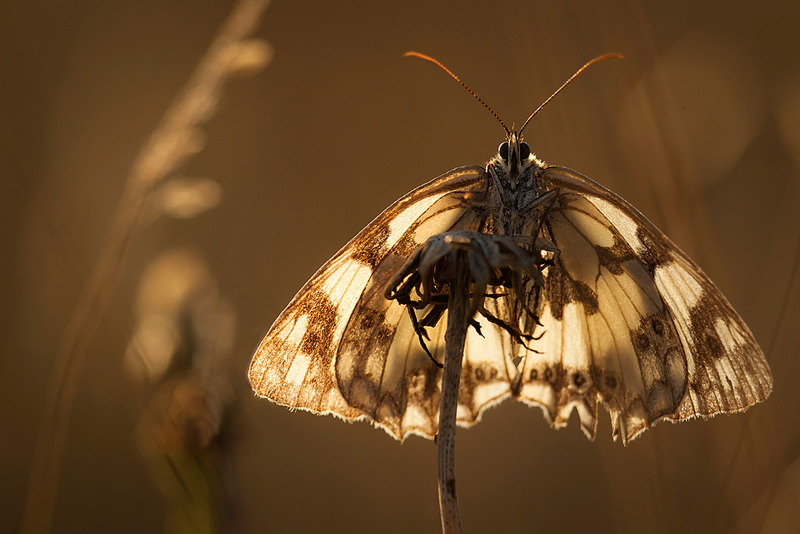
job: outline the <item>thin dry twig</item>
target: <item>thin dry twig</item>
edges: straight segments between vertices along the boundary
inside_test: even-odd
[[[243,41],[254,31],[269,0],[241,0],[221,29],[184,89],[171,106],[135,161],[128,177],[125,191],[115,212],[98,258],[66,328],[57,352],[34,453],[21,531],[25,533],[44,533],[50,530],[69,418],[81,370],[86,358],[86,351],[98,328],[117,281],[122,271],[132,242],[139,230],[152,193],[180,164],[200,149],[198,126],[213,115],[224,83],[238,71],[253,69],[252,56],[261,54],[261,67],[269,60],[269,53],[262,43]]]
[[[438,433],[437,438],[438,479],[440,510],[443,534],[460,534],[462,530],[456,487],[455,470],[455,432],[461,369],[465,343],[469,322],[472,316],[470,287],[471,279],[466,253],[458,253],[455,269],[456,273],[451,283],[448,299],[448,315],[445,339],[445,355],[442,381]]]

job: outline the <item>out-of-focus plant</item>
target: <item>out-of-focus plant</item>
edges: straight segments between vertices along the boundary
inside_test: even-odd
[[[164,202],[164,195],[158,194],[179,167],[204,147],[205,138],[199,127],[216,113],[224,85],[232,76],[252,73],[269,64],[272,53],[270,47],[262,40],[250,38],[269,0],[240,0],[199,63],[187,84],[164,115],[160,124],[144,145],[130,170],[123,195],[109,225],[109,230],[63,335],[55,359],[53,374],[46,392],[45,404],[35,448],[22,525],[23,533],[44,533],[50,531],[70,413],[87,349],[99,326],[117,281],[121,274],[132,243],[144,224],[160,213],[177,213],[175,206]],[[195,202],[189,213],[195,214],[205,208]],[[192,203],[185,199],[176,203],[186,209]],[[198,192],[198,187],[190,187],[183,192]],[[176,192],[165,196],[175,201]],[[209,202],[207,193],[198,196]]]
[[[190,250],[174,249],[164,253],[152,261],[142,276],[136,302],[136,325],[125,354],[125,368],[146,393],[147,400],[138,427],[137,442],[166,501],[167,509],[166,533],[208,533],[221,531],[233,522],[229,468],[231,391],[225,364],[234,340],[235,314],[230,305],[221,299],[214,279],[200,256]]]

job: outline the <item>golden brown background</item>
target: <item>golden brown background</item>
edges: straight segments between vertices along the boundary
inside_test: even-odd
[[[502,128],[471,97],[432,65],[400,56],[409,48],[431,54],[449,66],[505,119],[518,125],[583,62],[604,52],[622,52],[627,59],[594,66],[547,107],[526,130],[526,139],[542,159],[581,171],[631,201],[699,262],[749,324],[771,363],[776,385],[770,400],[742,415],[658,426],[624,448],[611,440],[607,415],[601,418],[596,443],[586,441],[575,422],[560,432],[550,430],[538,411],[510,402],[488,411],[479,425],[457,433],[458,485],[466,532],[795,532],[799,530],[800,446],[798,368],[798,284],[790,285],[800,229],[800,2],[731,2],[580,2],[489,2],[272,2],[256,35],[271,44],[275,58],[263,71],[228,84],[215,116],[204,126],[206,147],[179,169],[178,175],[214,179],[223,190],[219,206],[190,219],[155,219],[137,238],[81,374],[69,428],[52,532],[155,532],[164,530],[164,503],[133,438],[147,395],[123,368],[123,356],[134,329],[136,290],[148,262],[177,245],[199,251],[237,318],[236,338],[225,365],[236,398],[230,454],[235,532],[436,532],[439,528],[433,443],[413,437],[401,445],[373,427],[287,410],[252,396],[245,373],[252,353],[274,318],[312,273],[367,222],[403,193],[456,166],[485,163],[502,139]],[[94,263],[135,155],[191,73],[233,5],[233,1],[76,1],[66,2],[4,2],[0,9],[0,305],[0,407],[0,532],[18,531],[39,422],[58,344]]]

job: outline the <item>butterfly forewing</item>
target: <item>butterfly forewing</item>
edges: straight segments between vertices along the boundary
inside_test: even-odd
[[[771,387],[771,376],[763,356],[750,331],[714,285],[691,260],[632,206],[600,185],[568,169],[550,167],[543,170],[544,187],[559,190],[558,198],[545,223],[546,231],[561,253],[547,273],[542,321],[544,335],[531,347],[540,353],[525,353],[520,395],[523,400],[540,405],[555,426],[565,426],[573,407],[578,411],[585,433],[595,435],[597,401],[604,403],[611,413],[614,435],[626,442],[660,419],[677,420],[741,410],[768,397]]]
[[[480,230],[486,218],[465,203],[465,195],[480,195],[485,185],[483,168],[464,166],[414,190],[389,207],[334,256],[304,286],[277,319],[256,352],[248,374],[255,392],[280,404],[324,414],[329,413],[351,420],[365,418],[375,422],[399,439],[412,432],[433,438],[438,426],[439,395],[441,372],[422,348],[405,307],[384,297],[385,285],[416,248],[433,235],[452,230]],[[465,353],[463,392],[460,398],[459,419],[464,425],[477,420],[483,407],[509,394],[516,368],[511,362],[508,335],[481,319],[483,338],[474,329],[468,336]],[[446,313],[435,327],[427,329],[432,356],[443,362]],[[417,312],[422,318],[426,310]]]

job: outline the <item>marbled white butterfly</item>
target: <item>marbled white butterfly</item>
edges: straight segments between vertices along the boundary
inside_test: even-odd
[[[368,419],[400,440],[410,433],[434,438],[438,425],[441,370],[434,360],[443,361],[446,314],[425,322],[427,310],[412,311],[413,319],[404,305],[385,296],[388,283],[416,249],[433,236],[444,232],[465,231],[521,238],[542,238],[554,244],[558,252],[543,270],[544,288],[534,291],[529,277],[521,297],[506,287],[487,287],[486,306],[492,316],[476,315],[467,337],[459,391],[458,422],[465,427],[478,421],[484,409],[509,397],[540,407],[553,427],[564,427],[573,409],[577,410],[584,433],[594,438],[598,401],[610,412],[614,436],[626,442],[660,420],[676,421],[742,410],[767,398],[773,380],[764,356],[746,325],[700,268],[635,208],[609,190],[575,171],[543,163],[520,137],[532,114],[518,132],[511,130],[470,90],[502,124],[507,137],[485,167],[459,167],[413,190],[384,211],[316,272],[275,321],[255,354],[248,374],[255,393],[282,405],[353,420]],[[461,82],[439,62],[417,53],[407,53],[436,63]],[[568,82],[588,66],[608,56],[589,61]]]

